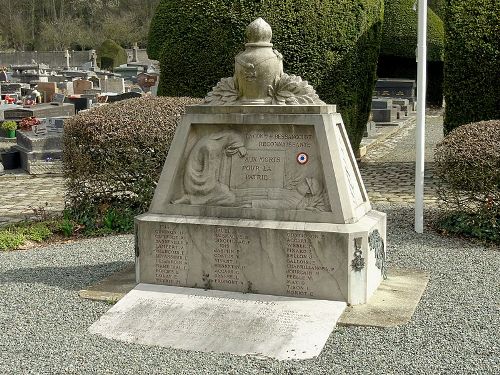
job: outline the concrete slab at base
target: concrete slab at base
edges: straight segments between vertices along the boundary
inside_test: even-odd
[[[379,287],[366,304],[353,306],[349,306],[339,320],[338,324],[344,326],[351,326],[393,327],[408,323],[411,319],[430,279],[430,273],[425,271],[402,269],[389,269],[387,279],[382,281]]]
[[[266,295],[244,294],[240,293],[146,284],[139,284],[89,328],[90,332],[112,339],[149,345],[156,345],[180,349],[207,352],[230,353],[238,355],[256,355],[280,359],[304,359],[318,356],[346,306],[343,302]]]
[[[115,302],[121,299],[137,285],[135,278],[135,264],[130,264],[129,266],[120,271],[116,272],[94,285],[86,289],[79,291],[79,296],[86,299],[111,302]]]

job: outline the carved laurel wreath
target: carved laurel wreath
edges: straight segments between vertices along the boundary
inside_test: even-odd
[[[238,99],[238,90],[237,83],[232,76],[227,78],[222,78],[212,90],[212,91],[208,93],[204,100],[204,104],[215,105],[221,105],[234,104]]]
[[[273,84],[268,87],[268,94],[272,99],[272,104],[283,105],[320,104],[324,104],[316,93],[314,89],[307,81],[303,81],[300,76],[290,75],[283,73],[280,77],[276,78]]]
[[[268,86],[268,95],[271,99],[272,104],[279,105],[295,105],[318,104],[325,104],[316,93],[314,89],[309,83],[298,76],[283,73],[280,77],[276,78],[272,85]],[[226,105],[237,104],[239,98],[237,82],[233,77],[222,78],[213,89],[207,95],[204,100],[204,103],[210,105]]]

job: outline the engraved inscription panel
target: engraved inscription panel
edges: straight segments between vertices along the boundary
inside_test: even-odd
[[[186,239],[186,234],[185,230],[166,224],[159,224],[159,228],[154,231],[155,273],[155,283],[164,284],[177,286],[182,285],[185,281],[188,268],[187,247],[189,243]]]
[[[285,160],[285,150],[272,150],[274,151],[255,149],[247,149],[247,153],[243,158],[233,157],[231,165],[230,189],[257,188],[271,188],[275,187],[284,188]]]
[[[140,250],[140,256],[153,262],[139,261],[145,266],[140,270],[141,282],[177,286],[182,286],[245,292],[282,295],[313,298],[342,298],[343,291],[338,281],[342,277],[342,258],[348,255],[339,253],[343,247],[337,235],[328,233],[217,226],[205,226],[185,224],[156,223],[150,248]]]

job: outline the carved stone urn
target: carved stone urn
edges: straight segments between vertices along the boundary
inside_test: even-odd
[[[235,73],[236,85],[238,89],[239,98],[242,104],[267,104],[271,102],[271,99],[268,95],[268,87],[272,85],[276,79],[280,77],[283,73],[283,59],[281,54],[272,48],[273,44],[270,43],[272,36],[272,30],[269,24],[260,17],[248,25],[246,32],[247,41],[245,51],[238,54],[235,58]]]

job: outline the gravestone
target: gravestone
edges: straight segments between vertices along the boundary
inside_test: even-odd
[[[23,85],[19,83],[4,83],[0,84],[0,94],[2,99],[4,99],[5,95],[17,95],[19,98],[22,94],[22,91]]]
[[[158,76],[146,73],[140,73],[137,77],[137,83],[141,89],[145,92],[149,92],[151,88],[152,87],[156,85],[158,78]]]
[[[28,108],[20,108],[8,109],[4,111],[4,118],[7,120],[20,120],[27,117],[32,117],[43,118],[52,117],[71,116],[75,114],[75,108],[73,104],[67,103],[63,103],[62,105],[42,104],[35,105]]]
[[[36,87],[39,92],[43,93],[42,97],[43,97],[45,103],[50,103],[53,99],[54,96],[57,91],[57,86],[56,82],[36,82]]]
[[[124,78],[108,77],[103,79],[101,77],[100,82],[100,86],[103,93],[113,93],[120,94],[125,92],[125,87]]]
[[[406,79],[388,78],[379,78],[376,83],[374,93],[374,97],[386,97],[400,99],[408,99],[413,111],[415,110],[416,100],[416,84],[415,80]]]
[[[62,150],[63,122],[68,117],[62,117],[58,118],[44,118],[39,125],[33,127],[31,131],[17,130],[17,144],[13,148],[20,152],[21,168],[25,170],[30,174],[34,175],[55,173],[58,174],[62,173],[62,161],[61,163]]]
[[[60,93],[56,93],[54,96],[53,100],[54,102],[59,104],[63,104],[66,97],[65,95]]]
[[[398,119],[398,110],[394,107],[392,99],[386,98],[372,98],[372,107],[371,112],[373,121],[380,124],[391,124]]]
[[[93,89],[93,85],[91,81],[82,79],[78,79],[73,81],[73,91],[75,95],[85,94],[85,90]]]

